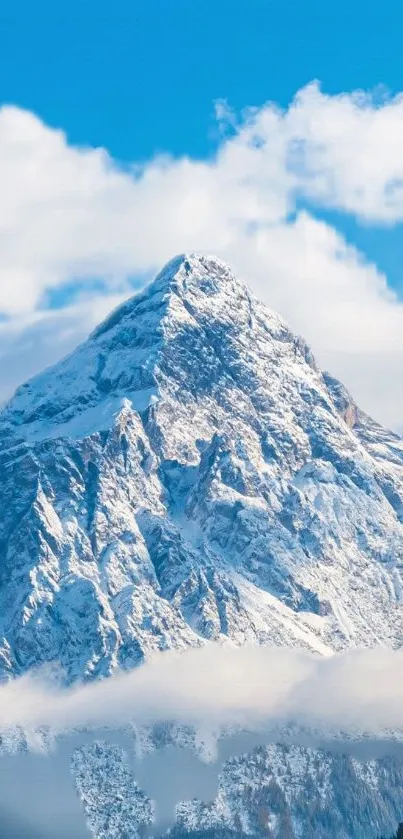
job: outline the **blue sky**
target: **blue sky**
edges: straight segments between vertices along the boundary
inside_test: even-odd
[[[373,88],[382,83],[393,93],[401,89],[402,67],[403,6],[398,0],[339,2],[283,0],[180,0],[73,0],[60,4],[47,0],[2,0],[0,15],[2,34],[0,61],[0,99],[34,110],[49,124],[65,128],[72,142],[106,146],[114,157],[127,160],[151,157],[158,149],[204,157],[212,149],[214,128],[212,102],[225,97],[235,109],[262,104],[270,98],[286,107],[297,90],[317,77],[327,93]]]
[[[376,88],[381,85],[394,95],[402,88],[401,44],[403,37],[403,5],[398,0],[339,2],[275,0],[118,0],[112,3],[105,0],[72,0],[67,4],[56,4],[50,0],[5,0],[1,6],[0,103],[15,103],[40,115],[50,125],[64,129],[72,143],[105,147],[120,161],[147,160],[161,150],[203,158],[214,152],[218,141],[213,104],[215,100],[225,98],[236,111],[271,100],[286,108],[297,90],[317,78],[326,93]],[[403,295],[403,231],[380,228],[375,232],[346,218],[338,219],[339,226],[388,274],[390,285]]]
[[[0,145],[4,168],[3,193],[12,196],[3,213],[7,257],[0,264],[0,324],[7,321],[7,330],[0,331],[0,359],[7,358],[6,390],[47,361],[51,361],[88,331],[90,320],[79,321],[85,306],[91,306],[91,320],[152,274],[166,255],[189,246],[216,250],[247,275],[252,286],[312,342],[322,361],[343,377],[369,408],[375,383],[367,371],[382,358],[387,367],[392,351],[390,337],[369,349],[365,335],[377,331],[374,311],[385,295],[381,287],[386,275],[388,288],[403,298],[403,212],[387,208],[390,187],[400,183],[400,151],[390,147],[390,133],[395,131],[385,107],[377,128],[377,105],[402,90],[403,5],[398,0],[346,2],[247,0],[121,0],[70,0],[69,4],[7,0],[1,4],[0,105],[13,105],[17,110],[3,109]],[[256,159],[246,173],[237,169],[247,146],[225,144],[233,129],[218,124],[213,103],[225,99],[243,127],[242,111],[253,106],[259,109],[261,128],[268,113],[264,103],[273,102],[288,115],[297,92],[316,79],[322,94],[304,103],[293,143],[304,133],[304,141],[315,147],[317,126],[321,143],[328,144],[328,124],[332,134],[330,157],[312,162],[322,170],[313,188],[305,179],[294,201],[283,184],[274,202],[279,177],[272,168],[264,198],[260,192],[267,173]],[[180,235],[180,222],[172,235],[165,220],[175,213],[177,193],[184,220],[197,206],[207,218],[224,181],[227,185],[233,160],[239,184],[253,180],[253,190],[244,198],[252,216],[241,223],[254,224],[261,202],[266,202],[262,224],[290,220],[305,208],[309,224],[295,225],[295,248],[300,247],[306,270],[296,278],[287,295],[279,293],[283,256],[273,253],[273,238],[258,266],[256,253],[227,248],[230,198],[221,238],[213,236],[197,216],[194,235]],[[350,344],[330,308],[322,313],[323,331],[314,330],[309,312],[318,305],[321,283],[342,263],[337,309],[342,317],[348,300],[357,302],[362,284],[370,288],[361,309],[349,310],[346,329],[362,320],[360,349]],[[57,350],[46,310],[63,310],[63,324],[73,305],[80,304]],[[218,154],[225,158],[225,165],[216,167],[212,192],[206,199],[197,164],[212,160]],[[374,91],[370,110],[374,137],[366,146],[366,107],[354,100],[356,90]],[[400,307],[381,314],[379,332],[397,335]],[[154,161],[163,152],[181,163],[157,174],[158,188],[153,186]],[[362,159],[369,162],[359,184],[354,174],[361,166],[360,149],[351,150],[356,132],[351,122],[358,113],[357,140],[363,147]],[[132,190],[132,163],[147,174],[148,189]],[[109,157],[101,161],[78,151],[80,147],[105,149]],[[111,168],[129,177],[118,189],[107,174]],[[268,128],[267,166],[271,167],[271,149],[283,130],[277,126],[276,140]],[[150,223],[146,232],[139,233],[138,202]],[[87,226],[92,244],[85,247],[76,234]],[[111,224],[114,230],[109,250],[101,245]],[[277,270],[279,282],[262,280],[265,264],[269,275]],[[338,95],[351,96],[345,110],[338,111]],[[66,136],[60,149],[53,129],[62,129]],[[344,291],[347,268],[351,276],[351,293]],[[393,370],[398,369],[402,347],[393,356]],[[396,108],[396,125],[403,124],[403,109]],[[11,339],[16,372],[7,357]],[[375,406],[392,396],[377,392]],[[301,305],[312,295],[305,306],[294,306],[295,294],[301,293]],[[42,342],[36,357],[25,349]],[[42,126],[27,119],[29,114],[40,118]],[[313,269],[312,253],[316,246],[318,258]],[[149,251],[139,254],[146,237]],[[339,167],[334,188],[332,167]],[[64,223],[71,210],[75,222]],[[322,168],[328,183],[323,193]],[[403,404],[390,412],[403,414]],[[339,149],[344,149],[346,160],[340,161]],[[360,200],[368,185],[371,195]],[[183,158],[191,161],[190,176]],[[69,186],[78,184],[73,198]],[[347,246],[357,249],[352,259]],[[8,256],[14,241],[16,254]],[[388,330],[388,318],[397,323]],[[352,356],[345,359],[347,343]]]

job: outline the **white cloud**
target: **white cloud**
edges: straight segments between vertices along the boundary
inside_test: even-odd
[[[47,127],[34,115],[11,106],[0,109],[0,311],[12,320],[0,325],[0,398],[10,392],[14,385],[73,346],[93,324],[95,312],[86,301],[61,314],[40,313],[45,294],[73,280],[84,285],[101,276],[110,295],[128,294],[131,277],[148,276],[176,253],[188,250],[214,252],[228,261],[271,307],[279,310],[311,343],[320,363],[344,380],[365,409],[389,425],[402,425],[403,389],[396,387],[403,347],[403,307],[387,287],[386,279],[333,228],[306,211],[291,218],[301,197],[376,223],[399,221],[403,216],[403,98],[376,100],[361,93],[326,96],[314,84],[301,91],[285,113],[271,104],[245,113],[237,124],[234,114],[221,102],[216,113],[220,122],[230,124],[231,131],[223,134],[215,159],[207,161],[163,158],[121,169],[104,150],[71,147],[63,133]],[[106,308],[114,302],[105,295],[102,305]],[[31,347],[34,338],[38,348],[33,355]],[[65,326],[60,340],[59,323]]]
[[[133,671],[116,675],[106,680],[63,690],[50,687],[29,675],[0,686],[0,725],[3,732],[17,726],[31,732],[48,725],[55,731],[67,731],[72,728],[86,726],[100,727],[108,725],[121,727],[130,722],[139,725],[169,720],[193,725],[207,733],[217,732],[224,727],[237,724],[259,732],[277,725],[291,723],[333,734],[349,732],[357,736],[368,734],[377,737],[403,730],[403,652],[383,649],[349,651],[323,659],[294,649],[262,647],[239,648],[210,644],[202,648],[156,654],[150,662]]]
[[[349,211],[364,219],[389,222],[403,219],[403,94],[389,100],[360,92],[335,96],[324,96],[316,85],[310,85],[297,96],[285,119],[291,159],[300,179],[299,187],[303,193],[323,201],[325,205]]]

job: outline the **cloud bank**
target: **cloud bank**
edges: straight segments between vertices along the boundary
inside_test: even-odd
[[[216,108],[222,136],[213,158],[204,161],[164,156],[122,167],[104,150],[72,147],[63,133],[44,124],[33,114],[11,106],[0,108],[0,401],[22,379],[71,348],[93,325],[96,313],[112,307],[117,295],[129,294],[133,283],[142,284],[176,253],[191,250],[214,253],[226,260],[273,309],[277,310],[312,344],[320,363],[344,380],[364,408],[389,425],[400,425],[403,417],[403,390],[396,387],[403,349],[403,306],[388,287],[385,276],[319,215],[323,209],[348,214],[368,225],[392,225],[403,221],[403,98],[357,93],[326,96],[314,83],[300,91],[284,112],[271,103],[244,112],[238,120],[222,102]],[[34,330],[39,352],[26,352]],[[70,301],[67,311],[59,312],[64,300]]]
[[[215,732],[232,725],[247,727],[252,730],[263,730],[268,726],[290,724],[313,727],[324,732],[349,732],[355,735],[381,736],[392,730],[403,730],[403,651],[393,651],[383,648],[359,651],[350,651],[327,658],[319,658],[301,651],[283,648],[253,647],[233,648],[210,644],[202,648],[159,654],[137,670],[113,676],[103,681],[66,689],[58,689],[29,674],[0,687],[0,729],[4,732],[17,726],[31,732],[45,726],[60,732],[82,727],[123,726],[127,724],[148,725],[165,720],[193,725],[206,731]]]

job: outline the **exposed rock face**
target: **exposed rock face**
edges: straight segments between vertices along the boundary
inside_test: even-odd
[[[341,384],[319,370],[308,346],[248,291],[220,261],[191,255],[173,259],[150,286],[114,312],[73,354],[20,388],[0,414],[0,659],[2,676],[16,675],[45,662],[60,662],[68,682],[108,675],[116,669],[136,666],[153,650],[201,644],[210,639],[298,646],[325,654],[348,647],[381,643],[395,647],[402,644],[403,492],[403,442],[362,413]]]

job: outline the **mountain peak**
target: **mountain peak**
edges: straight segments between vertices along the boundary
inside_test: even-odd
[[[197,283],[198,281],[203,286],[207,278],[210,280],[210,288],[216,287],[217,289],[224,283],[230,281],[240,283],[236,279],[234,274],[226,263],[217,257],[212,255],[205,255],[192,252],[188,252],[176,256],[167,263],[159,273],[156,278],[155,283],[164,283],[168,285],[175,281],[185,283],[186,279],[190,279]]]
[[[207,299],[219,295],[224,295],[230,308],[236,309],[240,298],[249,301],[250,295],[246,285],[239,281],[226,263],[215,256],[209,256],[190,252],[178,255],[168,261],[154,279],[140,291],[118,307],[93,331],[91,338],[97,338],[118,325],[123,323],[126,318],[136,318],[140,309],[148,305],[160,310],[164,303],[168,309],[169,299],[173,296],[177,299],[189,299],[196,296]]]
[[[205,398],[207,393],[221,387],[224,394],[228,386],[250,390],[258,368],[265,367],[268,376],[273,366],[275,380],[282,366],[287,379],[293,380],[296,361],[307,363],[318,375],[310,349],[289,330],[282,320],[251,295],[246,285],[238,281],[229,267],[217,257],[186,252],[170,260],[151,284],[128,300],[109,315],[81,346],[63,360],[19,388],[0,418],[10,424],[25,439],[36,440],[57,436],[86,436],[93,431],[111,427],[123,401],[130,401],[134,410],[142,414],[163,394],[176,394],[179,400]]]
[[[155,280],[144,290],[144,294],[151,295],[158,291],[164,293],[173,294],[177,297],[189,299],[195,296],[205,299],[204,308],[208,307],[208,299],[212,302],[215,297],[224,297],[227,301],[227,306],[237,308],[239,299],[250,301],[250,293],[245,284],[238,280],[233,272],[225,262],[214,256],[195,253],[184,253],[171,259],[158,274]]]

